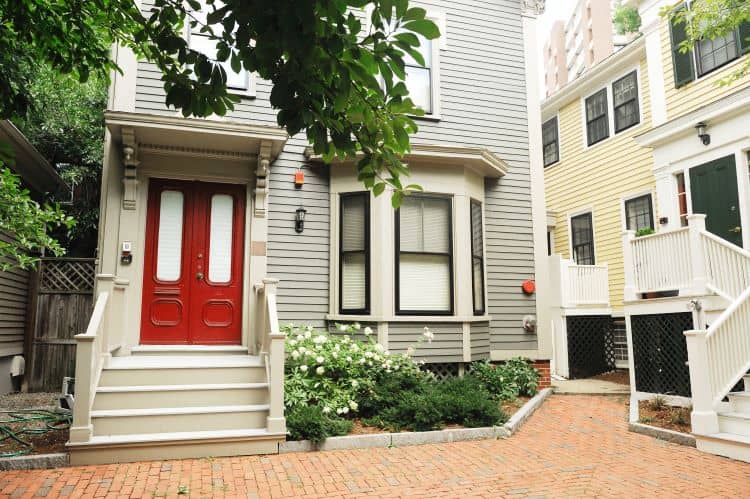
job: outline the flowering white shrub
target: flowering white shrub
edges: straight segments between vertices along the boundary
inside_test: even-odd
[[[332,335],[316,331],[312,327],[288,324],[281,329],[287,335],[286,346],[285,404],[290,409],[303,405],[320,405],[324,414],[334,413],[343,416],[358,410],[358,398],[374,386],[383,374],[401,371],[419,372],[419,364],[411,358],[415,350],[411,346],[407,354],[391,354],[374,340],[372,328],[364,327],[365,341],[354,340],[348,335]],[[346,325],[341,324],[336,327],[340,332],[352,334],[362,329],[359,324]],[[432,341],[434,335],[426,328],[421,341]]]

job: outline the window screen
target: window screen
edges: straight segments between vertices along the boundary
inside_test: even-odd
[[[472,273],[473,307],[475,315],[482,315],[485,311],[484,282],[483,232],[482,217],[482,203],[472,200],[471,203],[471,240],[472,262]]]
[[[603,89],[585,100],[586,113],[587,135],[587,141],[588,145],[592,145],[608,137],[609,132],[607,94],[606,89]]]
[[[397,274],[397,310],[398,314],[449,315],[453,313],[452,284],[452,246],[451,223],[452,211],[450,198],[412,195],[404,199],[396,214]]]

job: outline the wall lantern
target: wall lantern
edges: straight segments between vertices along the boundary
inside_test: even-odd
[[[306,212],[307,210],[302,207],[298,207],[296,211],[295,224],[295,231],[298,233],[302,233],[304,229],[304,223]]]
[[[711,140],[710,136],[707,132],[707,126],[704,122],[700,122],[694,126],[698,134],[698,136],[701,140],[704,146],[708,146]]]

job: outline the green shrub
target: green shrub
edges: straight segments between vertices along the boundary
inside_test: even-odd
[[[335,436],[345,435],[351,431],[353,425],[351,421],[325,414],[320,406],[298,406],[286,412],[287,429],[292,440],[309,440],[316,444],[320,443],[328,437]]]
[[[423,393],[433,376],[422,371],[401,370],[389,373],[383,373],[372,386],[363,391],[360,398],[358,412],[362,418],[372,418],[382,411],[396,405],[405,393]]]
[[[395,404],[380,411],[379,415],[369,421],[387,429],[398,431],[405,429],[412,431],[427,431],[441,429],[446,422],[440,404],[436,403],[436,393],[431,388],[425,391],[417,390],[403,393],[395,402]]]
[[[636,237],[640,237],[655,234],[655,230],[651,228],[642,228],[638,230],[637,230],[635,234]]]
[[[499,400],[515,400],[519,395],[532,396],[537,393],[539,374],[524,358],[513,358],[502,364],[496,365],[487,360],[475,362],[471,365],[471,375],[479,381],[486,391]]]

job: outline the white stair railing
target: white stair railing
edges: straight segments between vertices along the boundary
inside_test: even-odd
[[[707,330],[693,330],[685,332],[687,344],[693,406],[692,420],[694,433],[703,434],[711,434],[719,431],[717,412],[718,405],[723,399],[750,369],[750,335],[747,330],[750,325],[750,288],[748,286]]]
[[[688,228],[660,232],[652,235],[642,236],[631,240],[632,252],[633,253],[636,289],[640,292],[652,292],[665,291],[686,288],[691,284],[692,276],[690,262],[690,241]]]
[[[259,306],[257,311],[258,315],[256,323],[259,347],[261,355],[265,360],[266,369],[269,387],[269,414],[267,420],[267,432],[281,434],[286,433],[286,426],[284,412],[284,381],[285,359],[285,343],[286,335],[280,331],[277,307],[277,287],[279,280],[271,278],[264,278],[262,285],[257,288]]]
[[[742,292],[750,286],[750,252],[739,247],[709,232],[704,231],[700,234],[705,262],[707,285],[712,291],[731,301],[735,300]]]
[[[561,260],[561,293],[563,306],[573,307],[578,306],[591,306],[596,305],[609,306],[609,292],[608,265],[578,265],[568,260]]]

